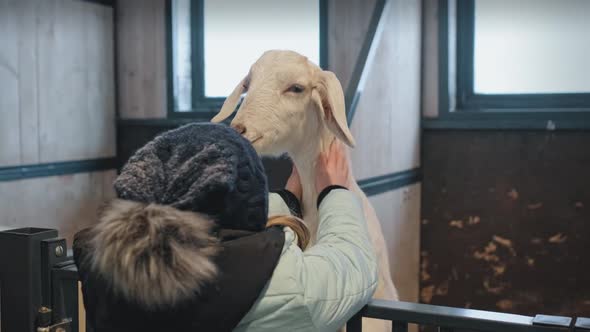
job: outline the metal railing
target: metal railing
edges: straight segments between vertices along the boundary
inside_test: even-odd
[[[490,332],[546,332],[569,331],[590,331],[590,318],[575,318],[559,316],[538,315],[534,317],[487,311],[458,308],[397,301],[373,300],[353,317],[347,324],[347,332],[362,332],[362,317],[372,318],[392,321],[392,328],[394,332],[406,332],[410,323],[417,324],[421,326],[432,326],[437,328],[439,332],[467,331]]]

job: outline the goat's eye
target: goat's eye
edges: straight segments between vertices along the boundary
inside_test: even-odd
[[[298,93],[302,93],[304,91],[304,87],[302,85],[296,84],[294,84],[290,86],[287,91],[289,92]]]
[[[244,90],[247,91],[249,86],[247,85],[249,84],[244,84],[242,85]]]

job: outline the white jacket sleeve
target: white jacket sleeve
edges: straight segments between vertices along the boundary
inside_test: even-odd
[[[368,302],[376,289],[378,276],[376,258],[374,251],[370,242],[367,228],[360,200],[352,192],[342,189],[334,189],[323,200],[319,208],[319,225],[316,244],[303,253],[303,267],[300,271],[300,279],[303,288],[305,304],[317,329],[321,331],[333,331],[345,325],[346,321],[350,318]]]
[[[269,282],[250,311],[242,320],[236,330],[240,332],[255,331],[335,331],[344,326],[349,319],[368,302],[376,289],[377,281],[377,269],[376,258],[367,231],[360,200],[355,194],[343,189],[333,189],[323,200],[319,209],[319,226],[316,244],[304,252],[297,246],[297,235],[288,227],[284,228],[285,242],[281,256]],[[269,215],[290,214],[289,207],[279,194],[269,194]]]

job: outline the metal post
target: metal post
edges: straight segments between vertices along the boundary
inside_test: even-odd
[[[454,332],[454,329],[445,327],[438,327],[438,332]]]
[[[392,324],[392,331],[395,332],[407,332],[408,330],[408,324],[407,322],[399,321],[393,321]]]
[[[0,232],[0,279],[1,295],[0,304],[2,320],[1,331],[17,331],[30,332],[34,331],[37,312],[42,305],[41,257],[41,240],[58,237],[58,232],[52,229],[34,228],[21,228]]]
[[[362,310],[357,313],[347,322],[346,329],[347,332],[362,332]]]

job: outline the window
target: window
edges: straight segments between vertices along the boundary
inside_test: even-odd
[[[443,0],[441,15],[441,37],[439,41],[446,49],[441,63],[448,90],[447,112],[463,113],[472,112],[523,113],[561,113],[568,112],[573,113],[590,110],[590,21],[587,16],[590,11],[590,1],[584,0]]]
[[[171,44],[169,48],[169,92],[169,114],[173,116],[207,116],[220,108],[225,98],[248,72],[250,65],[258,59],[264,51],[271,49],[290,49],[305,55],[312,61],[325,68],[326,55],[324,51],[325,33],[325,0],[303,0],[299,1],[283,0],[168,0],[169,34]]]
[[[474,37],[473,54],[474,80],[473,84],[475,93],[488,94],[545,94],[568,93],[590,93],[590,22],[587,17],[590,12],[590,0],[569,0],[565,2],[558,0],[477,0],[474,4]]]

